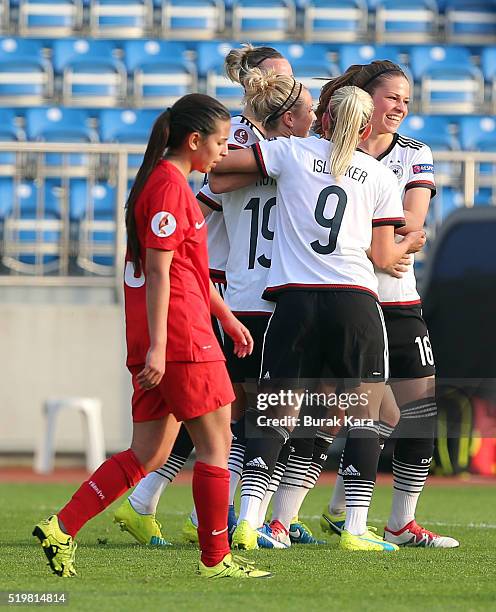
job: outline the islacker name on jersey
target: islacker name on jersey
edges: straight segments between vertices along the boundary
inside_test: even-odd
[[[344,174],[344,176],[350,178],[359,182],[363,184],[367,178],[368,174],[365,170],[356,166],[350,165]],[[329,161],[320,159],[313,159],[313,172],[318,173],[327,174],[331,174]]]

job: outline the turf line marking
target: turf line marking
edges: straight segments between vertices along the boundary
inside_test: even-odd
[[[496,524],[480,523],[455,523],[429,520],[425,520],[425,523],[432,525],[443,527],[461,527],[483,529],[496,529]],[[381,523],[383,524],[387,522],[386,518],[371,518],[367,520],[371,523]],[[321,515],[301,515],[301,518],[306,519],[316,520],[321,518]]]

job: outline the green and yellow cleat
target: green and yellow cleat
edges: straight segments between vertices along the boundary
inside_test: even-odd
[[[290,525],[289,532],[290,539],[292,544],[307,544],[322,545],[326,544],[326,541],[315,538],[312,532],[308,526],[304,523],[296,516],[292,520]]]
[[[257,540],[259,535],[257,530],[253,529],[247,520],[241,520],[234,531],[232,538],[232,548],[240,550],[253,550],[258,548]]]
[[[323,532],[331,534],[335,534],[341,536],[342,532],[344,528],[345,520],[345,512],[340,513],[335,515],[331,514],[327,506],[323,510],[320,520],[320,527]]]
[[[235,556],[229,552],[220,563],[212,567],[205,566],[200,560],[197,574],[203,577],[212,579],[223,578],[268,578],[273,575],[269,572],[255,568],[253,563],[241,557]]]
[[[75,554],[77,546],[72,537],[61,530],[57,515],[53,515],[46,519],[36,525],[32,533],[39,541],[48,560],[48,564],[53,572],[60,577],[70,577],[76,575],[76,571],[74,566]]]
[[[161,524],[158,522],[153,514],[145,515],[139,514],[132,506],[128,498],[115,512],[113,521],[119,525],[121,530],[129,533],[140,543],[145,545],[160,546],[172,546],[169,542],[164,539],[161,530]]]
[[[188,516],[182,528],[182,540],[188,543],[198,544],[198,537],[197,526],[195,526],[190,516]]]
[[[339,546],[342,550],[353,551],[365,551],[392,552],[400,549],[397,545],[387,542],[376,533],[368,529],[360,536],[353,535],[346,530],[342,530]]]

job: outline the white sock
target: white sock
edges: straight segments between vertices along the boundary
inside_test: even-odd
[[[420,493],[412,493],[395,489],[393,489],[393,494],[391,514],[388,520],[388,529],[394,531],[398,531],[415,518],[415,511]]]
[[[367,524],[368,507],[350,507],[346,509],[345,529],[350,533],[357,536],[365,533],[367,527],[366,522]]]
[[[267,510],[274,493],[272,490],[267,490],[265,495],[260,505],[259,516],[259,521],[257,525],[262,526],[266,518]]]
[[[260,526],[259,523],[260,507],[262,502],[259,498],[251,495],[242,495],[240,501],[240,511],[238,519],[238,524],[243,520],[247,520],[252,528],[256,529]]]
[[[197,528],[198,526],[198,519],[197,515],[196,508],[194,505],[190,515],[190,517],[192,522]]]
[[[304,499],[310,489],[300,486],[294,486],[283,484],[281,484],[278,489],[274,497],[274,501],[272,519],[280,521],[288,531],[290,526],[292,519],[297,516]]]
[[[150,472],[147,476],[140,481],[128,499],[134,509],[140,514],[155,514],[161,494],[170,481],[156,472]]]
[[[329,512],[334,515],[343,513],[346,509],[346,505],[345,490],[342,476],[338,474],[336,480],[332,496],[329,502],[328,507]]]

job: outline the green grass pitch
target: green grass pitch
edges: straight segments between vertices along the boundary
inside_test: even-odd
[[[68,592],[68,610],[155,612],[165,611],[229,612],[337,610],[451,610],[469,611],[496,609],[496,514],[496,488],[485,486],[428,486],[420,502],[418,518],[427,526],[460,539],[461,548],[452,550],[404,549],[396,553],[347,553],[337,549],[337,537],[330,537],[326,546],[297,546],[285,551],[262,550],[245,553],[263,567],[274,571],[274,577],[269,580],[236,580],[206,581],[194,575],[198,554],[194,547],[180,543],[180,527],[191,506],[190,486],[175,485],[168,488],[161,502],[158,515],[166,536],[176,544],[173,549],[154,549],[141,547],[112,523],[112,508],[89,523],[79,534],[76,562],[78,577],[65,580],[49,574],[41,549],[31,534],[33,525],[60,507],[75,489],[73,484],[0,484],[0,591]],[[329,486],[319,486],[310,493],[303,508],[302,518],[319,534],[318,516],[329,495]],[[370,523],[381,528],[388,513],[391,492],[389,486],[377,486],[370,514]]]

